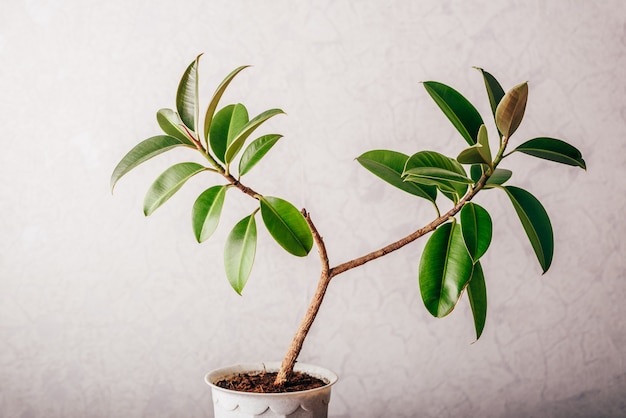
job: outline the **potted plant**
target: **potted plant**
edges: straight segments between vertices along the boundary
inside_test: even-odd
[[[253,416],[269,409],[279,416],[326,416],[331,386],[337,379],[333,373],[317,367],[296,363],[303,343],[320,307],[329,284],[334,277],[401,248],[430,233],[419,263],[419,287],[426,309],[435,317],[448,316],[464,293],[468,296],[477,338],[481,337],[487,313],[487,296],[481,258],[490,246],[492,235],[492,221],[488,211],[473,201],[481,191],[499,190],[510,198],[544,273],[550,268],[553,255],[553,233],[549,217],[541,203],[527,190],[508,184],[513,172],[500,166],[512,153],[524,154],[585,169],[585,162],[577,149],[563,141],[548,137],[533,138],[512,148],[511,138],[523,120],[528,94],[528,83],[519,84],[506,92],[490,73],[478,68],[484,82],[497,133],[496,138],[490,140],[483,119],[474,106],[455,89],[431,80],[422,85],[467,143],[454,158],[432,151],[419,151],[410,156],[395,151],[379,149],[366,152],[356,159],[362,166],[384,181],[407,193],[430,202],[435,212],[432,222],[377,250],[335,266],[330,265],[326,246],[309,212],[279,197],[267,196],[253,189],[244,178],[282,137],[278,134],[266,134],[250,140],[258,128],[267,120],[283,113],[281,109],[271,109],[250,118],[246,107],[240,103],[219,107],[220,99],[231,82],[246,66],[235,69],[219,84],[201,119],[198,92],[198,56],[185,70],[176,93],[176,109],[162,109],[157,112],[157,121],[163,133],[140,142],[123,157],[111,175],[111,191],[122,176],[143,162],[174,148],[187,148],[201,155],[205,163],[181,162],[165,170],[149,188],[144,201],[144,214],[150,215],[173,195],[195,174],[212,172],[217,182],[199,195],[192,208],[192,228],[198,243],[207,240],[217,228],[227,193],[240,192],[256,200],[254,210],[235,225],[226,239],[224,257],[226,278],[237,293],[242,294],[252,268],[257,246],[257,221],[258,217],[276,242],[289,253],[299,257],[307,256],[315,243],[319,253],[321,269],[317,290],[282,362],[229,367],[207,374],[207,381],[212,387],[217,416]],[[251,386],[264,393],[244,394]],[[448,206],[442,210],[439,205],[443,202]]]

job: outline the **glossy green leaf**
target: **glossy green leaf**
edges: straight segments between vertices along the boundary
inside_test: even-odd
[[[221,186],[214,186],[206,190],[198,197],[193,206],[192,213],[192,225],[195,236],[198,242],[203,242],[211,236],[217,228],[225,199],[226,192],[228,187],[220,185]]]
[[[111,192],[114,188],[121,177],[140,164],[156,156],[174,148],[187,145],[176,138],[164,135],[160,135],[149,138],[141,142],[131,149],[121,160],[114,169],[110,181]]]
[[[150,187],[144,199],[144,214],[147,216],[151,214],[177,192],[187,180],[198,173],[206,170],[206,168],[200,164],[192,162],[183,162],[175,165],[169,168],[160,175]]]
[[[276,143],[283,136],[279,134],[268,134],[260,137],[254,140],[244,151],[239,163],[239,175],[242,176],[248,173],[266,154]]]
[[[502,87],[498,81],[490,73],[486,71],[481,68],[474,67],[482,73],[489,100],[493,115],[495,116],[497,107],[503,97],[504,97],[505,93]]]
[[[548,270],[552,262],[554,245],[553,236],[553,231],[550,220],[546,211],[539,201],[531,194],[525,190],[514,186],[504,186],[504,189],[508,194],[522,224],[544,273]]]
[[[178,114],[174,110],[170,109],[160,109],[157,113],[157,121],[162,130],[167,134],[174,137],[178,139],[182,142],[195,147],[192,141],[186,134],[182,126],[183,123]]]
[[[254,214],[252,214],[237,223],[227,238],[224,253],[224,265],[227,278],[232,287],[237,293],[241,295],[251,273],[256,253],[257,239],[257,232]]]
[[[177,90],[176,101],[176,107],[182,121],[191,131],[196,132],[196,127],[198,116],[198,65],[200,54],[187,68],[181,79]]]
[[[512,171],[505,169],[496,168],[493,173],[488,179],[486,183],[486,188],[494,187],[496,185],[501,185],[510,179],[512,175]]]
[[[467,287],[467,292],[474,321],[476,333],[476,339],[478,340],[482,334],[485,325],[487,312],[487,295],[483,269],[479,261],[474,265],[474,269],[469,283]]]
[[[453,183],[470,184],[474,182],[469,178],[456,172],[444,168],[436,167],[416,167],[405,171],[405,176],[410,177],[411,181],[419,183],[420,178],[438,181],[444,181]]]
[[[481,164],[473,164],[470,169],[470,179],[471,177],[475,184],[479,181],[483,174],[485,169],[487,167]]]
[[[490,215],[485,209],[478,205],[468,201],[463,207],[460,213],[462,235],[468,252],[475,264],[486,252],[491,242],[492,236],[492,223]]]
[[[211,125],[209,138],[211,150],[220,161],[225,162],[225,154],[229,145],[246,124],[249,122],[247,109],[241,104],[235,104],[224,107],[217,112]]]
[[[404,182],[402,175],[405,165],[409,157],[406,155],[395,151],[383,150],[373,150],[363,154],[356,159],[362,166],[372,173],[386,182],[406,192],[416,196],[424,198],[434,203],[436,199],[437,191],[435,186],[427,186]]]
[[[506,93],[500,102],[496,110],[495,118],[496,126],[503,136],[510,137],[518,128],[524,116],[528,95],[528,85],[526,82],[516,86]]]
[[[486,164],[492,167],[492,160],[487,131],[485,125],[481,125],[478,134],[478,142],[472,146],[462,151],[457,157],[457,161],[462,164]]]
[[[479,129],[483,122],[482,118],[474,106],[463,96],[459,92],[448,86],[437,82],[430,81],[423,83],[426,90],[447,117],[463,137],[470,146],[476,143]]]
[[[433,316],[442,317],[450,313],[454,308],[463,290],[470,279],[474,265],[466,249],[461,233],[460,226],[453,223],[445,223],[435,230],[429,239],[422,254],[419,269],[419,282],[421,295],[426,308]]]
[[[404,169],[404,173],[414,168],[423,167],[436,167],[457,173],[465,177],[466,177],[466,173],[462,166],[456,161],[442,154],[432,151],[421,151],[412,155],[406,161]]]
[[[461,151],[457,157],[457,161],[462,164],[487,164],[488,162],[481,151],[483,145],[477,144],[474,145]]]
[[[451,199],[456,203],[459,199],[459,194],[457,190],[454,186],[455,183],[450,181],[416,176],[408,175],[404,177],[404,182],[415,184],[423,187],[428,186],[434,187],[438,189],[445,195]]]
[[[282,199],[275,197],[261,197],[260,202],[261,214],[265,225],[272,236],[276,241],[280,245],[288,252],[296,256],[306,256],[312,248],[313,240],[312,234],[304,217],[300,211],[290,203]]]
[[[247,138],[263,123],[272,117],[276,115],[285,113],[279,109],[270,109],[260,114],[251,120],[244,126],[241,129],[237,135],[228,145],[225,155],[225,163],[231,163],[243,146]]]
[[[492,157],[488,137],[488,133],[485,125],[481,125],[478,135],[478,144],[482,146],[481,152],[488,163],[488,165],[492,165],[491,164]]]
[[[468,177],[462,166],[457,161],[437,152],[431,151],[421,151],[411,156],[406,162],[403,174],[404,177],[408,171],[420,167],[436,167],[457,173],[464,177]],[[451,182],[439,179],[436,183],[437,187],[449,198],[457,203],[459,197],[464,195],[467,190],[467,183]],[[425,183],[421,178],[422,185]],[[442,187],[442,185],[447,185],[447,187]]]
[[[230,73],[220,84],[213,95],[208,107],[205,115],[204,126],[204,132],[205,138],[209,138],[210,129],[216,109],[223,94],[230,83],[238,73],[250,66],[240,66]]]
[[[514,151],[520,152],[540,158],[568,165],[581,167],[586,170],[586,165],[579,150],[571,145],[561,140],[552,138],[541,137],[529,140],[517,147]]]

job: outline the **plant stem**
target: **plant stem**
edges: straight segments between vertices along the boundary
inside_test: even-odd
[[[187,134],[188,138],[192,141],[196,148],[200,153],[206,154],[206,151],[201,143],[187,128],[183,123],[182,125],[181,125],[183,129],[184,129]]]
[[[321,263],[321,270],[320,279],[315,294],[299,327],[283,360],[274,384],[278,386],[284,385],[287,381],[293,370],[296,361],[302,348],[305,339],[316,317],[324,297],[332,276],[330,273],[328,256],[323,239],[319,234],[307,211],[303,209],[302,212],[311,230],[315,241],[317,245]]]
[[[467,202],[471,201],[484,186],[502,159],[509,138],[505,136],[502,140],[500,147],[490,169],[485,172],[470,190],[448,211],[441,215],[437,207],[437,217],[427,225],[400,239],[377,250],[330,268],[328,255],[323,239],[305,208],[301,211],[311,231],[319,252],[321,267],[320,278],[314,295],[284,358],[274,383],[277,386],[282,386],[288,381],[309,331],[317,315],[331,280],[338,275],[397,250],[431,232],[457,214]],[[251,189],[243,185],[229,173],[221,173],[228,181],[243,192],[259,200],[259,195]]]
[[[458,213],[466,203],[470,201],[484,186],[490,175],[484,173],[475,186],[454,207],[444,214],[439,216],[427,225],[407,236],[380,249],[329,269],[329,262],[324,242],[307,212],[303,209],[303,214],[309,225],[318,248],[321,262],[321,273],[316,292],[282,362],[281,367],[275,380],[274,384],[281,387],[289,378],[302,348],[303,343],[318,312],[327,289],[333,277],[399,249],[432,231]]]
[[[466,203],[470,201],[483,187],[488,177],[487,175],[483,175],[472,190],[463,197],[454,207],[444,214],[439,216],[428,224],[409,235],[380,249],[365,255],[341,264],[331,269],[330,274],[332,277],[364,264],[399,249],[425,235],[433,231],[439,226],[458,213]]]
[[[370,253],[330,268],[325,244],[307,212],[303,209],[303,213],[318,247],[322,268],[317,288],[301,324],[292,340],[287,353],[284,357],[274,384],[278,386],[283,386],[291,374],[305,339],[318,312],[332,278],[340,274],[397,250],[425,235],[435,230],[440,225],[446,222],[460,211],[466,203],[473,199],[476,195],[485,185],[491,174],[484,173],[474,186],[452,209],[436,218],[427,225],[401,239]],[[498,156],[502,155],[501,151]]]
[[[248,195],[257,200],[259,200],[259,196],[261,196],[261,195],[249,187],[248,187],[243,184],[237,179],[235,177],[228,173],[222,172],[221,174],[234,186],[244,193]]]

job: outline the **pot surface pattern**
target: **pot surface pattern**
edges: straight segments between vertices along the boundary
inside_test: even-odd
[[[279,369],[281,363],[275,362],[237,365],[216,370],[207,374],[205,380],[211,387],[214,406],[215,418],[252,418],[256,417],[271,418],[326,418],[331,394],[331,387],[337,380],[337,375],[321,367],[298,363],[294,369],[322,379],[329,383],[325,386],[320,388],[298,392],[264,394],[260,393],[254,393],[238,392],[217,387],[214,383],[219,379],[232,374],[266,370],[273,373]]]

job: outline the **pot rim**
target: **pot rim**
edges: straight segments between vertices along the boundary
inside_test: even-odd
[[[294,371],[304,372],[327,382],[324,386],[307,390],[290,392],[264,393],[237,391],[220,387],[213,383],[215,380],[237,373],[267,370],[265,371],[274,372],[279,370],[281,362],[258,362],[256,363],[239,363],[228,366],[215,369],[206,374],[204,380],[212,389],[227,393],[236,394],[242,394],[249,396],[280,397],[278,396],[307,394],[328,389],[338,381],[338,377],[334,372],[322,367],[305,363],[295,363]]]

